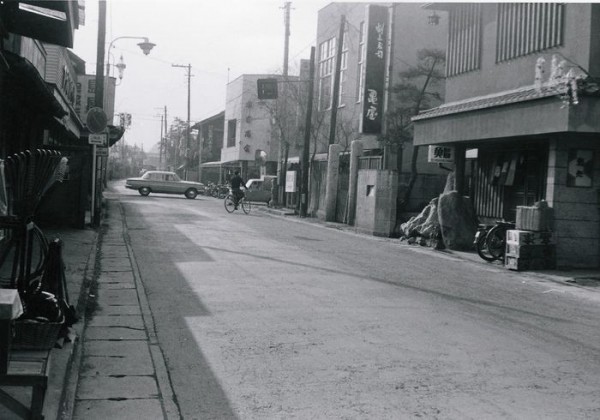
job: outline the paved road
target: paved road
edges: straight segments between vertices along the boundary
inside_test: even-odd
[[[119,187],[117,191],[124,213],[128,236],[150,305],[157,334],[181,415],[186,419],[279,419],[300,418],[388,419],[409,418],[468,419],[600,419],[600,307],[597,293],[572,293],[573,289],[520,273],[491,269],[443,254],[403,245],[396,241],[372,238],[275,217],[259,212],[226,214],[220,200],[199,196],[195,201],[167,195],[143,197]]]

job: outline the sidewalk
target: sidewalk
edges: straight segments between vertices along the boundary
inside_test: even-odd
[[[518,271],[520,272],[507,270],[500,262],[489,263],[480,258],[476,251],[468,252],[448,250],[437,251],[430,248],[424,247],[417,245],[411,245],[396,238],[390,238],[371,236],[359,232],[352,226],[343,223],[331,222],[326,222],[316,218],[300,218],[293,210],[281,208],[273,208],[261,205],[258,209],[263,212],[279,217],[283,217],[288,220],[300,223],[315,224],[357,235],[366,236],[378,240],[388,241],[397,243],[402,246],[406,246],[411,248],[429,251],[434,255],[438,253],[449,255],[448,254],[465,261],[480,265],[487,270],[509,271],[513,273],[528,276],[535,277],[567,286],[581,289],[591,293],[597,294],[600,300],[600,269],[571,269]]]

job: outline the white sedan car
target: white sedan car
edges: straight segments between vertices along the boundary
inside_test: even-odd
[[[187,199],[194,199],[199,194],[204,194],[205,190],[204,184],[199,182],[181,180],[177,174],[173,172],[161,171],[147,171],[140,177],[127,179],[124,187],[136,190],[143,196],[147,196],[151,193],[180,194],[184,194]]]

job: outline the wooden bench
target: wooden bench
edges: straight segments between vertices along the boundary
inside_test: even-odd
[[[23,419],[31,419],[36,420],[43,419],[42,411],[48,382],[49,359],[51,350],[29,351],[11,349],[12,339],[12,321],[19,316],[22,311],[20,299],[16,290],[6,289],[0,289],[0,387],[10,387],[27,388],[31,395],[30,403],[26,405],[3,389],[0,389],[0,404]]]

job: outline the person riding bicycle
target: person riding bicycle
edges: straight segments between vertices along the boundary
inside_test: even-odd
[[[230,179],[230,183],[233,197],[234,199],[235,209],[237,209],[239,201],[244,197],[244,193],[240,187],[243,186],[243,188],[247,190],[247,188],[244,181],[237,170],[236,170],[233,177]]]

